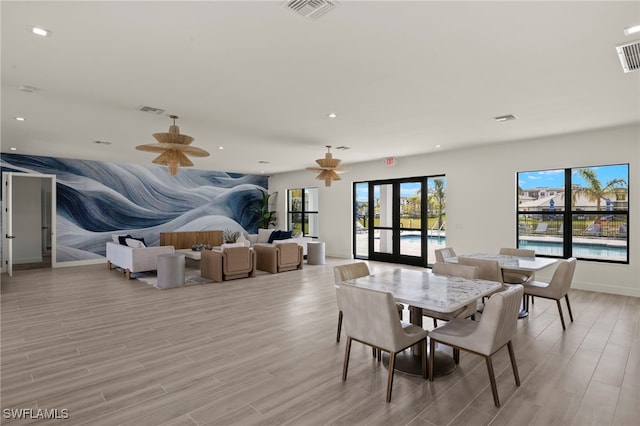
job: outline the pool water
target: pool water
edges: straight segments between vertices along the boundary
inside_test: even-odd
[[[573,256],[578,257],[591,258],[595,257],[614,258],[619,258],[626,259],[627,255],[627,247],[623,246],[611,246],[600,244],[573,243]],[[558,242],[532,241],[521,240],[518,248],[529,249],[534,249],[536,253],[561,256],[563,253],[563,248],[562,243]]]
[[[602,244],[573,243],[573,256],[585,258],[604,258],[620,260],[627,260],[627,246],[613,246]],[[518,248],[527,249],[533,249],[539,254],[558,256],[562,256],[563,247],[561,242],[543,241],[535,241],[521,240]],[[446,237],[428,236],[427,238],[428,245],[433,249],[446,246]],[[402,243],[419,244],[421,240],[420,234],[407,234],[400,236]]]

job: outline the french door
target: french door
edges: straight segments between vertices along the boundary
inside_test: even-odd
[[[442,222],[444,203],[442,197],[438,198],[437,210],[440,216],[435,217],[434,180],[439,180],[441,185],[444,178],[418,177],[378,181],[360,182],[354,184],[354,257],[358,258],[421,266],[426,266],[434,262],[434,250],[444,245],[445,236]],[[438,228],[437,234],[439,238],[435,238],[434,227]]]

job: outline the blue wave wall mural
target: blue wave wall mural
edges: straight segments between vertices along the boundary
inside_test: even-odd
[[[3,172],[46,174],[56,175],[56,229],[57,262],[64,262],[95,259],[105,256],[105,245],[114,233],[126,233],[143,237],[148,246],[158,245],[160,232],[212,230],[225,230],[240,231],[246,234],[257,232],[259,216],[253,208],[263,199],[260,190],[267,190],[268,178],[263,176],[238,174],[190,169],[180,169],[178,176],[170,176],[164,167],[10,154],[1,154],[0,167]]]

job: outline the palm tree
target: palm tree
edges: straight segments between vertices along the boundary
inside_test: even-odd
[[[573,192],[574,203],[578,195],[581,195],[585,197],[590,201],[596,201],[597,210],[599,211],[601,206],[601,200],[606,199],[605,195],[613,192],[615,193],[616,188],[626,187],[624,186],[628,183],[623,179],[619,178],[613,179],[608,182],[603,186],[602,185],[596,174],[592,169],[586,168],[578,169],[578,173],[586,182],[587,186],[575,189]]]
[[[434,187],[431,196],[434,205],[438,212],[438,229],[442,228],[442,219],[443,213],[445,206],[446,192],[443,179],[434,179]]]

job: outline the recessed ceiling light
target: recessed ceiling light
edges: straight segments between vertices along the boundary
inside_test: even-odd
[[[337,114],[333,113],[329,113],[327,116],[332,119],[337,117]]]
[[[637,25],[627,28],[624,29],[624,34],[628,36],[629,35],[640,32],[640,25]]]
[[[222,146],[218,146],[217,148],[218,150],[222,150],[225,148]]]
[[[96,140],[92,142],[96,144],[111,145],[111,142],[107,141]]]
[[[32,26],[34,27],[30,27],[30,31],[34,34],[41,36],[46,37],[50,36],[52,32],[48,30],[38,27]]]
[[[15,147],[11,147],[10,149],[11,151],[15,151],[18,149]]]
[[[20,121],[25,121],[25,118],[23,117],[15,117],[15,120]]]
[[[498,116],[493,118],[498,122],[501,122],[514,120],[518,118],[516,116],[512,114],[507,114],[509,115]]]
[[[434,148],[441,148],[441,145],[439,144],[434,146],[436,147]]]
[[[271,163],[269,161],[261,160],[257,162],[260,164],[267,164]]]

